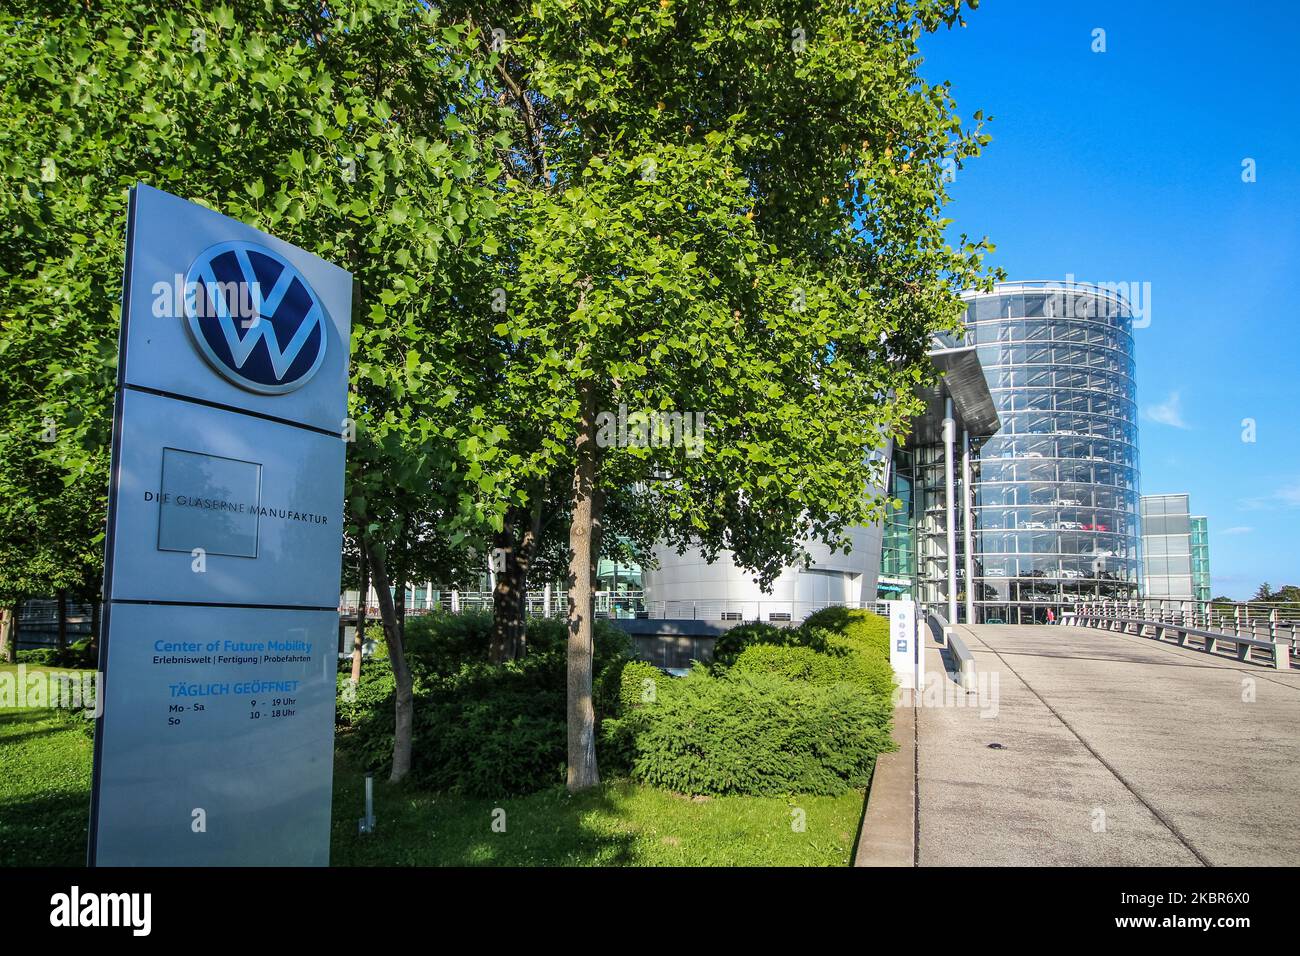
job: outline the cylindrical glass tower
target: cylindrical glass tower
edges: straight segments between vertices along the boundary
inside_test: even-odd
[[[1089,597],[1137,597],[1140,582],[1139,483],[1134,353],[1131,310],[1123,297],[1099,287],[1069,282],[1000,283],[993,292],[968,296],[966,343],[975,345],[1002,423],[1000,431],[983,445],[973,466],[976,621],[1026,623],[1045,621],[1050,607],[1056,614]]]

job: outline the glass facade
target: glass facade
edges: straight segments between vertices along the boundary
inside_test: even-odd
[[[1014,283],[968,298],[966,344],[975,345],[1002,423],[1000,430],[979,449],[972,462],[974,582],[977,622],[1026,623],[1045,620],[1048,607],[1056,612],[1091,597],[1130,598],[1138,596],[1141,571],[1138,513],[1139,475],[1132,313],[1123,298],[1097,287],[1059,283]]]
[[[889,511],[883,522],[880,572],[878,582],[878,596],[882,599],[898,599],[914,597],[913,591],[916,572],[915,515],[916,500],[911,450],[896,446],[892,456],[887,493],[888,497],[899,501],[900,507]]]
[[[1188,494],[1144,495],[1141,500],[1141,510],[1144,569],[1143,595],[1149,598],[1179,600],[1191,600],[1197,597],[1196,550],[1196,525],[1199,521],[1203,535],[1206,523],[1204,518],[1193,518],[1190,514]],[[1208,539],[1203,545],[1202,562],[1204,566],[1203,585],[1208,597]]]
[[[1206,602],[1211,600],[1211,589],[1208,526],[1208,519],[1203,516],[1192,516],[1191,521],[1191,546],[1193,589],[1195,601]]]
[[[888,494],[903,506],[888,513],[883,523],[881,562],[877,594],[878,599],[910,598],[929,608],[948,614],[948,562],[946,532],[947,492],[944,444],[914,433],[909,439],[911,445],[897,445],[893,448]],[[965,599],[965,556],[961,504],[965,490],[961,466],[961,430],[959,425],[954,450],[955,543],[958,620],[965,621],[962,609]],[[976,439],[971,447],[979,447]]]
[[[946,468],[943,445],[934,443],[919,444],[911,451],[912,479],[916,493],[915,516],[915,542],[918,591],[917,598],[922,603],[948,613],[945,608],[948,594],[948,564],[946,530]],[[954,501],[956,505],[956,560],[959,601],[964,601],[964,570],[961,509],[962,492],[959,460],[960,452],[956,451],[954,465]]]

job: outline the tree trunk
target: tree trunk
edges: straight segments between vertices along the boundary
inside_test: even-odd
[[[89,646],[97,660],[100,643],[100,634],[102,615],[100,597],[98,593],[90,596],[91,616],[90,642]]]
[[[57,593],[57,631],[57,647],[61,656],[67,648],[67,597],[66,590],[60,589]]]
[[[0,606],[0,661],[7,663],[14,663],[16,659],[16,637],[13,626],[16,616],[15,610],[9,607]]]
[[[395,581],[393,586],[396,618],[399,631],[404,643],[407,600],[406,594],[407,584],[405,572],[399,572],[399,578]]]
[[[493,633],[488,660],[495,663],[522,657],[526,651],[527,597],[530,569],[539,545],[542,527],[542,510],[540,497],[528,515],[513,510],[508,514],[502,530],[493,538],[496,579],[493,595]],[[527,523],[520,539],[516,537],[516,530],[526,518]]]
[[[527,577],[524,577],[524,583],[518,590],[517,627],[514,642],[513,654],[516,660],[526,656],[528,648],[527,641],[527,620],[528,616],[527,597]]]
[[[570,792],[577,792],[600,784],[595,749],[595,721],[592,694],[593,671],[592,576],[593,549],[592,538],[596,525],[593,503],[596,470],[594,386],[585,380],[580,387],[581,415],[575,449],[577,458],[572,487],[572,519],[569,538],[570,560],[568,579],[567,702],[567,787]]]
[[[407,608],[406,592],[409,574],[407,538],[408,520],[404,518],[401,527],[401,531],[398,543],[400,549],[396,572],[396,580],[394,584],[394,595],[397,626],[404,648],[406,614]]]
[[[351,681],[354,689],[359,685],[368,608],[368,595],[370,583],[369,562],[363,546],[360,552],[359,584],[360,592],[356,614],[356,621],[352,652],[352,660]]]
[[[383,557],[370,543],[366,541],[365,546],[378,597],[379,606],[395,680],[395,733],[392,768],[390,782],[400,782],[409,772],[411,765],[413,722],[413,701],[412,676],[406,661],[402,635]]]
[[[527,651],[527,594],[533,561],[540,547],[543,523],[542,499],[539,495],[531,512],[529,528],[525,532],[521,545],[516,556],[516,564],[518,569],[517,584],[517,613],[513,623],[512,654],[515,659],[523,657]]]
[[[495,575],[495,585],[493,591],[493,627],[489,650],[489,663],[498,664],[515,656],[514,640],[515,622],[519,608],[517,575],[518,571],[513,523],[507,518],[501,531],[495,533],[492,540],[493,550],[491,558]]]

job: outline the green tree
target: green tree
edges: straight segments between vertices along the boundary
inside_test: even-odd
[[[473,363],[457,362],[470,323],[487,310],[479,264],[495,239],[485,225],[496,215],[500,154],[511,146],[493,118],[504,110],[483,94],[479,50],[466,25],[449,22],[433,9],[397,0],[174,2],[150,5],[124,0],[78,5],[31,1],[13,5],[0,21],[0,137],[5,143],[0,201],[0,387],[9,427],[29,442],[33,424],[50,417],[60,437],[48,461],[97,518],[103,511],[127,188],[140,179],[276,234],[354,272],[360,287],[352,336],[353,376],[349,407],[356,438],[348,456],[349,531],[365,543],[382,596],[389,570],[419,563],[402,553],[413,526],[435,526],[451,549],[498,523],[505,506],[492,496],[492,479],[472,472],[466,461],[492,462],[501,432],[484,418]],[[400,780],[410,762],[411,697],[396,608],[388,601],[383,617],[399,679],[393,777]],[[48,544],[52,555],[92,541],[82,528],[49,520],[15,562],[33,567]],[[20,507],[47,516],[48,493],[22,480],[23,459],[5,471]]]
[[[1286,585],[1272,593],[1272,600],[1277,602],[1293,604],[1300,603],[1300,587],[1293,585]]]
[[[882,502],[870,494],[870,453],[901,433],[917,408],[913,388],[927,373],[925,355],[935,332],[958,322],[957,290],[981,283],[982,242],[948,248],[940,215],[947,178],[987,140],[956,117],[946,86],[928,86],[918,75],[917,35],[957,22],[960,2],[779,3],[742,0],[704,4],[555,0],[526,8],[447,3],[445,13],[475,26],[491,66],[490,89],[515,115],[514,136],[526,146],[508,158],[498,272],[508,305],[491,330],[489,417],[506,425],[510,484],[523,508],[544,495],[543,509],[569,516],[569,787],[576,791],[597,782],[591,697],[591,590],[610,495],[626,495],[635,528],[679,546],[698,543],[710,557],[725,549],[766,584],[813,539],[842,546],[847,526],[879,518]],[[702,441],[661,441],[663,428],[638,429],[630,442],[602,427],[622,405],[636,413],[703,413]]]

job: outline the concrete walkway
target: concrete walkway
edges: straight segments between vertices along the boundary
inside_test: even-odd
[[[982,695],[958,696],[973,706],[942,705],[937,690],[955,690],[938,646],[927,647],[927,668],[935,682],[917,710],[919,857],[920,865],[1275,865],[1300,863],[1300,671],[1281,672],[1143,638],[1082,628],[983,625],[959,628],[976,659]]]

